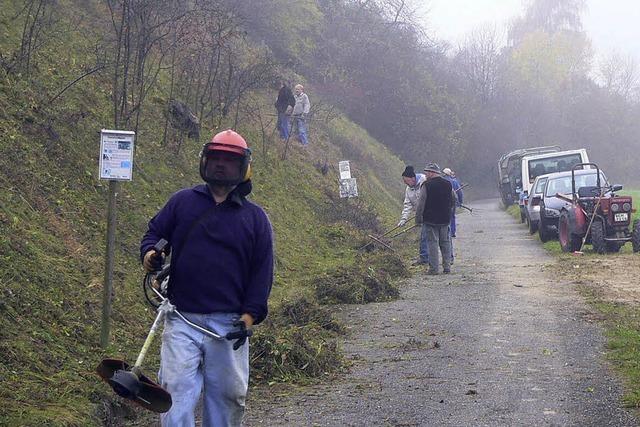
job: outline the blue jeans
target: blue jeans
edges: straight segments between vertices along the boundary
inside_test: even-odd
[[[279,132],[280,138],[285,140],[289,138],[289,116],[283,112],[278,112],[277,127],[277,128]]]
[[[160,385],[172,395],[173,405],[169,411],[161,416],[161,426],[195,426],[195,408],[204,387],[203,410],[202,422],[204,426],[240,426],[245,406],[249,374],[249,353],[248,342],[235,352],[232,341],[213,339],[194,329],[174,314],[169,313],[165,321],[161,350],[161,364],[159,374]],[[232,313],[218,313],[206,314],[182,313],[192,322],[215,330],[222,335],[235,329],[231,323],[240,316]]]
[[[308,143],[306,132],[306,127],[305,120],[299,117],[295,117],[294,122],[297,134],[300,141],[302,145],[307,145]]]
[[[442,262],[444,270],[450,270],[451,260],[451,241],[449,225],[431,225],[423,224],[422,227],[427,236],[429,257],[429,262],[430,270],[437,272],[438,270],[439,258],[439,251],[442,255]]]
[[[450,241],[450,245],[451,247],[450,251],[451,255],[451,259],[453,262],[454,257],[455,257],[453,241],[454,241],[454,237],[453,239],[452,234],[450,231],[450,238],[449,236]]]
[[[450,224],[451,231],[451,235],[454,236],[456,235],[456,218],[455,213],[456,212],[452,213]]]
[[[426,264],[428,263],[429,257],[428,249],[427,234],[424,225],[421,229],[420,241],[419,252],[419,257],[420,261]]]

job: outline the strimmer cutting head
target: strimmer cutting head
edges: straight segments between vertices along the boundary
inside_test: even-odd
[[[152,381],[135,368],[131,369],[127,363],[121,360],[115,359],[104,359],[98,366],[96,370],[99,376],[110,385],[116,394],[135,403],[148,410],[159,413],[167,412],[172,407],[172,400],[171,395],[158,384]]]

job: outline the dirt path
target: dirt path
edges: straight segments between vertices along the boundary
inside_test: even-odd
[[[497,201],[476,203],[478,216],[462,216],[457,246],[458,256],[451,275],[429,276],[421,274],[403,284],[401,299],[394,302],[344,307],[343,318],[353,325],[353,332],[344,344],[345,354],[354,362],[350,372],[331,383],[299,388],[281,386],[254,390],[250,396],[245,425],[338,426],[515,426],[636,426],[636,420],[620,407],[621,387],[604,361],[601,329],[590,320],[590,313],[570,282],[558,283],[553,273],[554,260],[528,235],[523,227],[497,208]]]

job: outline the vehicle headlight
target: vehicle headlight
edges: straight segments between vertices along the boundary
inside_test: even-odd
[[[558,210],[547,208],[545,208],[545,216],[550,217],[559,217],[560,212]]]
[[[618,212],[620,209],[620,205],[615,203],[614,202],[611,206],[611,211],[614,212]]]
[[[623,210],[627,212],[631,210],[631,203],[627,202],[626,201],[623,205]]]

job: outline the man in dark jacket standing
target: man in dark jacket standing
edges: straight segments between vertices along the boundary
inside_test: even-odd
[[[172,395],[173,405],[160,419],[163,426],[195,426],[195,408],[204,387],[202,424],[208,426],[240,426],[244,410],[249,376],[249,350],[246,341],[248,329],[264,320],[267,314],[267,303],[273,280],[273,250],[271,225],[263,209],[244,198],[251,191],[250,176],[251,153],[243,137],[231,129],[215,135],[210,143],[203,145],[200,162],[200,175],[206,184],[178,191],[152,219],[141,243],[140,251],[145,269],[152,271],[157,256],[152,247],[163,237],[171,245],[171,268],[168,295],[173,305],[193,323],[217,331],[222,337],[232,332],[238,340],[214,339],[189,325],[171,311],[166,316],[161,349],[160,384]]]
[[[452,212],[455,206],[456,196],[449,181],[441,177],[440,167],[434,163],[429,163],[424,170],[427,177],[425,183],[421,186],[416,215],[416,223],[422,227],[427,239],[429,259],[429,274],[438,274],[439,248],[442,255],[443,271],[446,274],[450,273],[451,257],[451,241],[449,228]]]
[[[275,107],[277,111],[277,115],[278,119],[277,123],[277,127],[281,139],[285,140],[289,138],[289,118],[293,111],[296,101],[292,91],[284,79],[280,84],[280,88],[277,99],[275,103]]]

